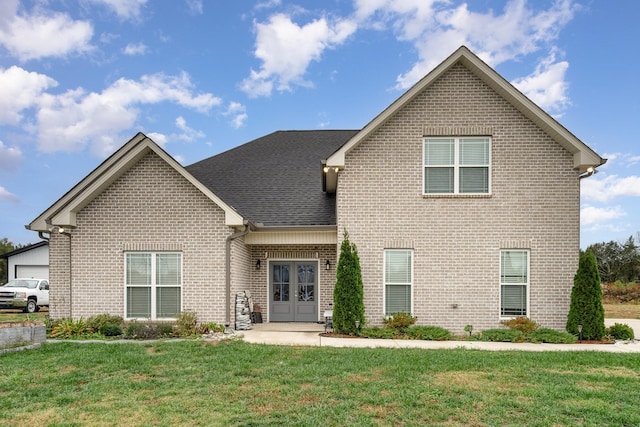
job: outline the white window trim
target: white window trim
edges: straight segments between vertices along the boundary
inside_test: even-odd
[[[423,137],[422,144],[422,184],[421,182],[423,196],[438,197],[443,197],[455,195],[458,196],[487,196],[492,194],[492,138],[488,136],[461,136],[457,137],[443,136],[433,136],[431,137]],[[488,165],[460,165],[459,152],[460,138],[487,138],[489,145],[489,154]],[[439,166],[435,165],[429,166],[425,164],[425,152],[426,142],[430,139],[454,139],[454,165],[443,165]],[[488,167],[488,191],[485,193],[462,193],[459,191],[460,167]],[[427,193],[425,187],[426,171],[427,167],[454,167],[454,191],[451,193]]]
[[[399,283],[394,283],[389,285],[399,285],[403,286],[408,285],[410,286],[410,293],[411,297],[410,306],[410,313],[413,317],[414,313],[414,300],[415,302],[414,293],[414,271],[415,253],[413,249],[402,249],[397,248],[393,249],[384,249],[382,254],[383,258],[383,263],[382,280],[383,286],[382,299],[383,317],[385,318],[391,315],[386,313],[386,288],[387,284],[386,279],[386,252],[411,252],[411,282],[403,284]]]
[[[531,259],[531,251],[528,249],[500,249],[500,255],[498,276],[499,278],[499,287],[498,310],[500,320],[507,320],[522,316],[530,317],[530,305],[531,271],[530,267]],[[527,252],[527,283],[502,283],[502,252]],[[506,316],[502,315],[502,285],[524,285],[526,289],[526,314],[514,316]]]
[[[180,314],[183,310],[184,301],[183,296],[183,279],[184,275],[183,264],[183,256],[182,252],[148,251],[128,251],[124,253],[124,276],[123,280],[124,284],[124,309],[123,318],[126,320],[176,320],[172,317],[166,318],[167,317],[161,318],[157,317],[157,298],[155,290],[159,287],[174,287],[177,285],[157,285],[156,280],[156,255],[161,254],[175,254],[180,255],[180,284],[176,286],[180,287]],[[127,285],[127,255],[132,253],[143,254],[151,254],[151,285]],[[151,318],[131,317],[127,317],[127,289],[130,287],[136,287],[151,288]]]

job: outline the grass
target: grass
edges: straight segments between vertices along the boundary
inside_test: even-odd
[[[0,424],[75,426],[87,425],[230,426],[308,425],[336,426],[382,425],[524,425],[537,426],[560,425],[640,425],[637,403],[640,399],[640,355],[587,352],[488,352],[467,350],[370,349],[266,346],[234,341],[212,344],[199,341],[116,344],[68,343],[45,344],[38,349],[0,355],[0,399],[3,403]]]
[[[11,322],[28,321],[26,320],[35,321],[39,321],[44,322],[47,315],[49,314],[46,308],[36,313],[29,314],[25,313],[20,310],[4,309],[0,310],[0,322]]]
[[[605,317],[615,319],[640,319],[640,304],[603,304],[605,311]]]

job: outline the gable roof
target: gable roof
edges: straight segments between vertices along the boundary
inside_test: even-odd
[[[7,259],[10,257],[39,248],[44,246],[48,246],[48,241],[44,240],[37,243],[28,245],[3,254],[0,254],[0,259]]]
[[[410,102],[454,65],[460,63],[466,67],[528,118],[536,124],[568,151],[573,155],[575,169],[580,173],[586,172],[590,168],[595,168],[605,163],[606,161],[533,102],[473,53],[466,46],[462,46],[413,86],[370,122],[356,135],[326,160],[327,167],[342,169],[345,163],[345,155],[382,125],[399,110]],[[329,174],[334,173],[331,168]]]
[[[336,226],[335,195],[324,193],[321,186],[322,166],[321,160],[325,159],[356,134],[358,130],[312,130],[308,131],[277,131],[186,167],[188,172],[259,228],[270,227]]]
[[[143,133],[138,133],[75,186],[29,224],[26,228],[35,231],[50,232],[52,226],[69,227],[76,227],[76,213],[87,205],[142,158],[151,152],[155,153],[217,205],[225,211],[225,224],[231,226],[240,226],[244,225],[244,219],[233,209],[185,170],[178,162]]]

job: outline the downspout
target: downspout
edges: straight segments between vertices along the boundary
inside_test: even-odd
[[[225,326],[228,327],[230,326],[230,317],[231,295],[231,242],[236,239],[245,235],[248,234],[252,227],[248,222],[243,231],[237,232],[228,236],[226,239],[226,254],[225,265],[226,275],[225,280],[226,284],[225,291],[225,299],[226,303],[225,314]]]

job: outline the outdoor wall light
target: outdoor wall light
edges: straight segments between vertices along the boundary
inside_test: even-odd
[[[329,167],[324,167],[323,169],[324,173],[328,173],[329,171]]]
[[[586,171],[583,174],[579,175],[578,179],[581,179],[586,178],[596,173],[598,173],[597,172],[594,167],[588,167]]]
[[[256,262],[256,268],[258,271],[261,267],[261,262],[259,258]]]
[[[325,265],[326,270],[330,270],[331,266],[330,260],[328,259],[327,258]]]

